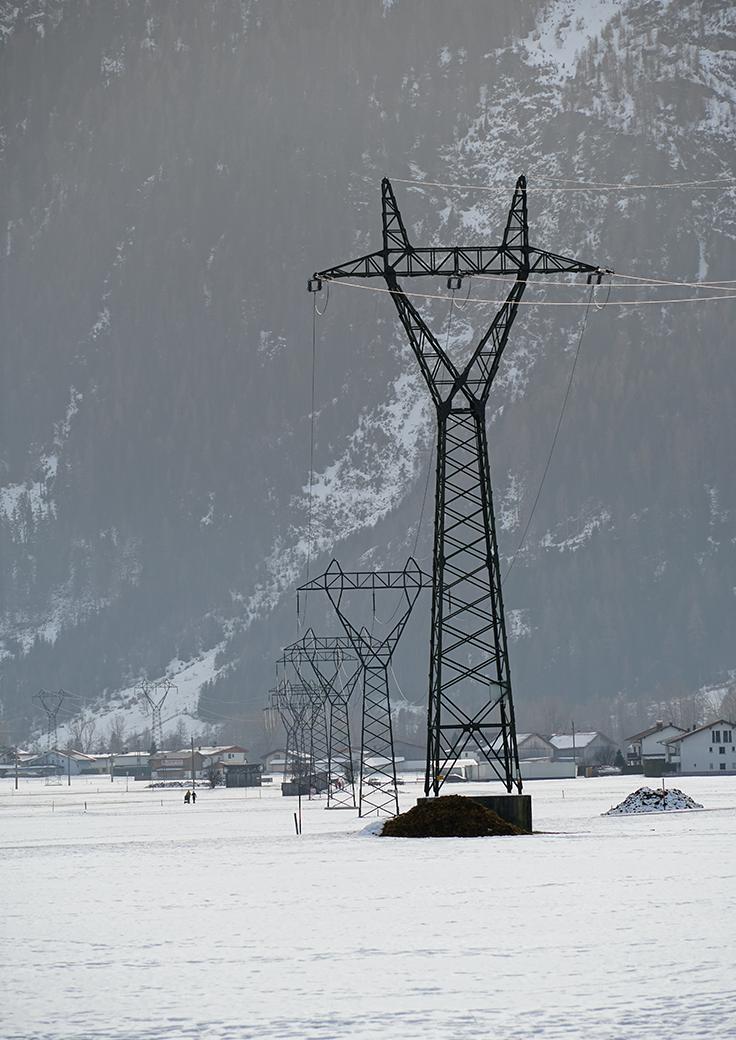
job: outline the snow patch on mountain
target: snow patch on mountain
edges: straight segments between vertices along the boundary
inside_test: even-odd
[[[557,525],[555,534],[547,531],[539,543],[541,548],[548,549],[556,549],[560,552],[568,551],[575,552],[587,542],[597,530],[608,526],[611,522],[611,514],[606,508],[597,512],[586,513],[584,509],[579,516],[569,518]],[[559,534],[564,530],[565,536],[560,539]],[[572,535],[568,532],[572,529],[576,532]]]
[[[170,685],[162,705],[161,719],[165,734],[166,726],[174,720],[181,721],[187,736],[202,728],[197,712],[200,691],[203,686],[217,676],[216,658],[226,645],[222,642],[193,659],[185,661],[175,658],[170,661],[163,675],[150,680],[153,685],[166,683]],[[104,748],[108,730],[114,718],[121,716],[128,731],[140,731],[150,728],[152,720],[150,706],[143,693],[142,687],[135,684],[115,692],[103,701],[102,697],[84,706],[73,696],[67,719],[59,718],[58,733],[59,747],[65,745],[73,730],[84,722],[90,731],[93,726],[97,739]]]
[[[387,402],[374,411],[362,413],[342,455],[316,474],[293,505],[302,523],[278,534],[265,561],[266,578],[257,584],[249,597],[235,591],[231,593],[233,601],[241,604],[244,628],[276,608],[287,590],[294,590],[310,560],[326,553],[334,553],[336,546],[357,531],[372,527],[395,507],[408,492],[424,467],[427,451],[426,434],[429,424],[430,400],[418,372],[405,372],[394,381]]]
[[[554,66],[561,81],[573,75],[579,55],[602,31],[615,15],[628,5],[626,0],[556,0],[548,5],[541,12],[535,29],[525,47],[528,63],[533,66],[547,67]]]
[[[59,461],[68,439],[72,421],[84,396],[72,386],[70,390],[70,398],[64,418],[55,425],[53,443],[48,450],[40,453],[34,468],[36,477],[21,484],[11,484],[0,488],[0,521],[7,520],[14,542],[26,542],[28,535],[28,525],[49,516],[56,516],[52,497],[52,486],[57,474]]]

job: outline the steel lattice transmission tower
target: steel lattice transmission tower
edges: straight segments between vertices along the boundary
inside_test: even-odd
[[[323,705],[327,720],[327,808],[356,808],[355,771],[350,733],[349,714],[350,699],[361,675],[361,668],[348,636],[318,637],[310,627],[301,640],[284,649],[284,661],[291,661],[304,684],[309,680],[308,670],[312,673],[324,698]]]
[[[299,587],[299,592],[320,590],[326,593],[362,666],[363,699],[359,791],[359,816],[384,813],[398,815],[398,804],[388,672],[394,652],[420,591],[429,581],[411,558],[402,571],[370,572],[344,572],[337,561],[333,559],[325,574]],[[350,605],[343,602],[346,592],[371,592],[375,600],[375,591],[392,589],[400,591],[400,599],[393,616],[398,619],[382,640],[374,638],[365,626],[360,627],[351,621],[347,613]]]
[[[435,405],[437,417],[437,444],[427,757],[425,792],[437,795],[446,775],[468,745],[480,751],[510,792],[515,784],[520,793],[521,785],[498,552],[492,498],[485,415],[487,399],[530,274],[585,273],[600,280],[605,269],[529,246],[526,181],[522,175],[517,182],[500,246],[412,247],[388,179],[382,180],[382,249],[349,262],[315,273],[307,286],[312,293],[321,290],[323,280],[382,277],[388,288]],[[463,278],[475,275],[513,276],[515,280],[508,297],[462,367],[453,362],[402,289],[398,278],[446,277],[448,290],[459,289]]]
[[[163,749],[163,731],[161,714],[164,703],[169,692],[177,689],[176,685],[168,680],[154,684],[144,679],[135,689],[140,692],[152,714],[152,723],[151,728],[152,742],[158,752]]]
[[[310,790],[317,782],[316,759],[322,752],[326,758],[327,739],[322,697],[314,685],[295,682],[284,676],[277,680],[277,687],[269,693],[269,709],[278,713],[286,733],[286,756],[284,766],[284,783],[288,774],[297,785],[297,794],[304,785]]]
[[[57,717],[64,700],[70,695],[62,689],[57,692],[50,692],[42,689],[32,697],[33,702],[43,709],[47,717],[47,752],[57,748],[58,738]]]

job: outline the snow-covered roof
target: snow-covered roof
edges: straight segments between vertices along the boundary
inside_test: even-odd
[[[573,748],[580,749],[585,747],[594,741],[597,737],[601,737],[607,742],[612,743],[609,739],[597,731],[586,732],[585,730],[574,734],[561,733],[552,735],[549,740],[556,748],[561,749]]]

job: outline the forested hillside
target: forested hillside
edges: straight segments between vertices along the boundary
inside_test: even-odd
[[[543,248],[615,269],[617,275],[592,291],[582,277],[529,287],[492,395],[488,430],[502,555],[511,569],[503,591],[512,635],[511,670],[521,726],[552,699],[597,722],[615,700],[647,703],[733,679],[736,662],[736,522],[732,271],[736,261],[736,15],[723,3],[505,0],[135,0],[0,3],[1,232],[0,269],[0,694],[7,735],[20,740],[39,721],[30,698],[41,687],[102,699],[208,653],[213,659],[199,714],[209,721],[257,713],[264,704],[280,649],[297,636],[294,587],[337,556],[346,569],[402,565],[411,552],[430,570],[434,415],[389,298],[378,292],[336,285],[316,300],[305,291],[310,273],[380,246],[380,180],[390,176],[411,237],[424,244],[492,244],[499,240],[516,177],[527,174],[532,241]],[[490,322],[506,287],[476,279],[452,300],[442,282],[420,305],[451,350],[462,353]],[[428,600],[418,611],[396,667],[403,694],[421,703],[427,684]],[[313,595],[301,623],[335,627]]]

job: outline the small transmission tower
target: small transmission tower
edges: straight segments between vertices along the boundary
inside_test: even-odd
[[[361,675],[361,668],[349,637],[318,637],[310,627],[301,640],[284,649],[284,661],[292,662],[303,683],[307,681],[307,667],[316,678],[323,697],[323,705],[327,718],[327,808],[356,808],[354,766],[349,723],[349,705],[351,696]]]
[[[488,395],[530,274],[585,273],[599,281],[608,270],[529,246],[525,176],[517,181],[501,244],[487,247],[417,247],[411,246],[389,179],[382,180],[382,249],[349,262],[315,273],[307,285],[310,292],[319,292],[323,281],[353,278],[382,278],[386,284],[435,405],[437,416],[437,445],[427,758],[425,793],[437,795],[446,775],[469,744],[479,752],[510,791],[521,782],[489,464],[485,412]],[[456,366],[402,289],[398,278],[446,277],[448,290],[459,290],[463,278],[475,275],[512,276],[516,279],[504,303],[464,365]]]
[[[296,788],[293,793],[300,794],[305,787],[308,792],[317,784],[315,746],[315,730],[317,738],[317,756],[323,751],[326,757],[326,730],[324,718],[323,701],[319,692],[313,685],[294,682],[285,676],[277,680],[277,687],[269,693],[269,709],[278,712],[286,734],[286,753],[284,767],[284,785],[289,775]]]
[[[47,717],[47,752],[57,748],[58,740],[57,717],[63,701],[70,695],[62,689],[55,693],[47,691],[42,689],[32,698],[33,702],[45,712]]]
[[[384,813],[395,816],[399,812],[389,692],[388,670],[396,647],[419,593],[429,583],[414,560],[410,558],[403,571],[371,572],[344,572],[336,560],[332,561],[325,574],[299,587],[298,592],[318,590],[325,591],[362,665],[363,701],[359,792],[359,816]],[[351,590],[370,591],[374,598],[377,590],[399,589],[403,602],[395,609],[398,617],[393,627],[382,640],[375,639],[366,627],[359,628],[349,620],[343,600],[344,594]]]
[[[163,734],[161,712],[166,698],[170,691],[178,688],[168,680],[154,684],[144,679],[136,688],[145,700],[151,712],[152,718],[151,732],[153,744],[158,752],[163,747]]]

